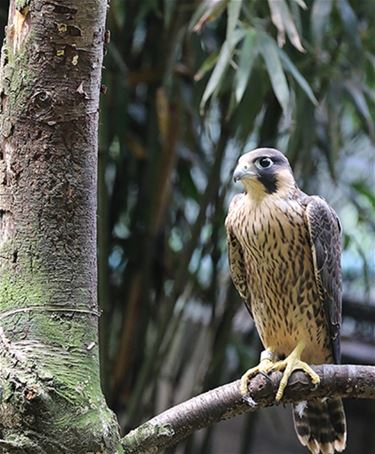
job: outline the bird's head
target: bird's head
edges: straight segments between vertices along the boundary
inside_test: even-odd
[[[247,193],[254,199],[262,199],[268,195],[277,195],[281,197],[285,197],[296,188],[296,185],[291,168],[287,159],[280,151],[270,148],[258,148],[247,153],[241,156],[234,171],[233,177],[235,182],[241,181]]]

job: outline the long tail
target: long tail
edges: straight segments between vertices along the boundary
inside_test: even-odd
[[[333,454],[336,452],[342,452],[346,446],[346,420],[343,405],[341,399],[330,399],[316,399],[306,402],[301,402],[293,406],[293,413],[295,429],[301,443],[309,449],[311,453],[316,454],[320,452],[323,454]]]

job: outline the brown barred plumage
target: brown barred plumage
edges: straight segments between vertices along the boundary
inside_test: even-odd
[[[245,188],[245,193],[235,196],[230,205],[226,222],[230,270],[233,282],[255,322],[259,334],[266,351],[260,364],[246,373],[243,378],[245,392],[248,377],[259,371],[267,372],[273,369],[288,369],[276,397],[280,400],[290,372],[295,369],[304,369],[316,383],[320,380],[306,363],[314,364],[339,362],[340,352],[341,298],[341,278],[340,257],[341,251],[340,224],[335,213],[324,200],[316,196],[307,196],[297,186],[288,162],[282,153],[273,149],[258,149],[241,156],[233,178],[241,180]],[[341,400],[334,399],[316,400],[295,406],[293,410],[296,431],[302,444],[306,445],[313,454],[329,454],[345,449],[346,435],[345,416]]]
[[[298,438],[303,445],[308,447],[313,454],[317,454],[321,451],[324,454],[333,454],[335,450],[340,452],[344,450],[346,443],[346,426],[344,409],[341,399],[315,399],[310,401],[293,406],[293,413],[294,423]]]

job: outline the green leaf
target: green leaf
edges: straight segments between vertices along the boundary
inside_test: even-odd
[[[232,39],[233,33],[236,27],[238,20],[242,4],[242,0],[230,0],[227,6],[228,17],[227,24],[226,39],[230,41]]]
[[[337,7],[341,18],[345,33],[347,42],[351,51],[350,55],[353,63],[357,63],[361,60],[362,56],[362,48],[360,36],[359,31],[359,25],[358,20],[351,6],[347,0],[341,0],[337,2]]]
[[[296,4],[297,3],[302,9],[306,10],[307,8],[307,7],[306,3],[302,0],[294,0]]]
[[[279,46],[283,46],[285,43],[285,26],[277,3],[273,0],[268,0],[269,7],[271,14],[271,19],[278,31],[277,41],[278,41]]]
[[[232,47],[225,41],[221,49],[217,63],[213,71],[203,94],[201,103],[200,107],[201,111],[210,97],[218,87],[229,65],[232,55]]]
[[[188,29],[190,32],[193,31],[200,31],[200,29],[198,29],[197,30],[198,24],[204,15],[207,8],[207,6],[205,2],[201,2],[198,7],[194,12],[189,23]]]
[[[211,70],[217,61],[219,54],[218,52],[213,52],[213,53],[209,55],[207,59],[206,58],[197,72],[194,76],[194,81],[199,81],[204,77],[207,72]]]
[[[271,17],[272,21],[275,25],[279,33],[278,42],[281,47],[285,41],[285,30],[290,41],[295,48],[301,52],[305,52],[301,42],[300,37],[295,24],[292,17],[288,6],[285,0],[268,0],[269,5],[271,13]]]
[[[298,84],[308,97],[315,106],[317,106],[318,102],[310,86],[306,80],[293,63],[288,56],[282,49],[278,49],[279,54],[284,68],[291,74]]]
[[[351,245],[352,241],[352,239],[350,235],[346,233],[344,233],[343,238],[343,248],[346,249]]]
[[[311,18],[311,25],[313,38],[318,48],[320,48],[325,34],[325,29],[329,20],[333,4],[333,1],[321,0],[315,0],[312,7]]]
[[[247,141],[251,133],[254,132],[256,118],[262,108],[264,100],[269,89],[269,82],[264,76],[264,71],[253,71],[251,73],[249,81],[249,86],[252,89],[245,90],[242,100],[233,113],[229,128],[235,132],[235,138],[243,143]]]
[[[351,184],[351,185],[355,191],[367,198],[367,199],[371,204],[374,210],[375,210],[375,193],[371,191],[371,190],[368,186],[367,187],[363,181],[356,181]]]
[[[300,36],[301,38],[301,31],[303,30],[301,14],[301,8],[296,2],[292,2],[290,5],[290,9],[291,15],[295,24],[297,29]]]
[[[338,99],[342,99],[343,91],[342,82],[338,79],[332,79],[329,82],[325,100],[326,117],[327,141],[320,144],[320,147],[327,160],[328,169],[333,180],[336,181],[336,168],[335,163],[337,162],[339,154],[344,138],[342,131],[342,124],[340,121],[340,112],[341,106],[337,101]]]
[[[256,40],[256,33],[254,29],[249,29],[246,33],[242,46],[240,54],[238,70],[237,70],[235,78],[235,97],[237,104],[241,101],[250,77],[253,65],[257,55]]]
[[[364,94],[361,86],[353,81],[348,80],[344,85],[347,92],[354,104],[359,115],[363,121],[364,125],[368,132],[372,140],[375,141],[375,135],[374,122],[368,106],[366,98]]]
[[[280,104],[285,114],[289,103],[289,88],[287,82],[279,56],[278,47],[274,41],[269,36],[264,33],[259,33],[259,42],[261,53],[266,65],[267,71],[269,75],[274,93]]]
[[[228,0],[204,0],[199,6],[195,12],[189,24],[189,31],[199,32],[207,22],[211,22],[221,15],[225,8],[227,4]]]
[[[231,61],[233,53],[234,48],[238,42],[244,35],[244,30],[235,30],[233,33],[233,37],[231,41],[225,41],[222,47],[215,67],[208,82],[204,92],[202,98],[200,106],[201,111],[203,110],[208,100],[213,93],[219,89],[224,75]]]

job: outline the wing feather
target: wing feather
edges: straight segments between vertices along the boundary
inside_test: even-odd
[[[251,316],[252,316],[251,307],[251,302],[250,293],[248,285],[248,276],[247,276],[243,250],[240,242],[232,230],[231,221],[231,216],[234,210],[239,209],[236,206],[238,199],[241,195],[237,195],[233,200],[229,208],[228,216],[226,220],[227,238],[228,258],[231,277],[235,287],[243,300]]]
[[[315,276],[321,300],[323,304],[325,315],[330,336],[333,356],[336,363],[340,363],[340,342],[342,291],[341,261],[341,228],[339,219],[333,209],[322,199],[316,196],[308,197],[306,208],[306,218],[310,237],[310,241],[313,259]]]

